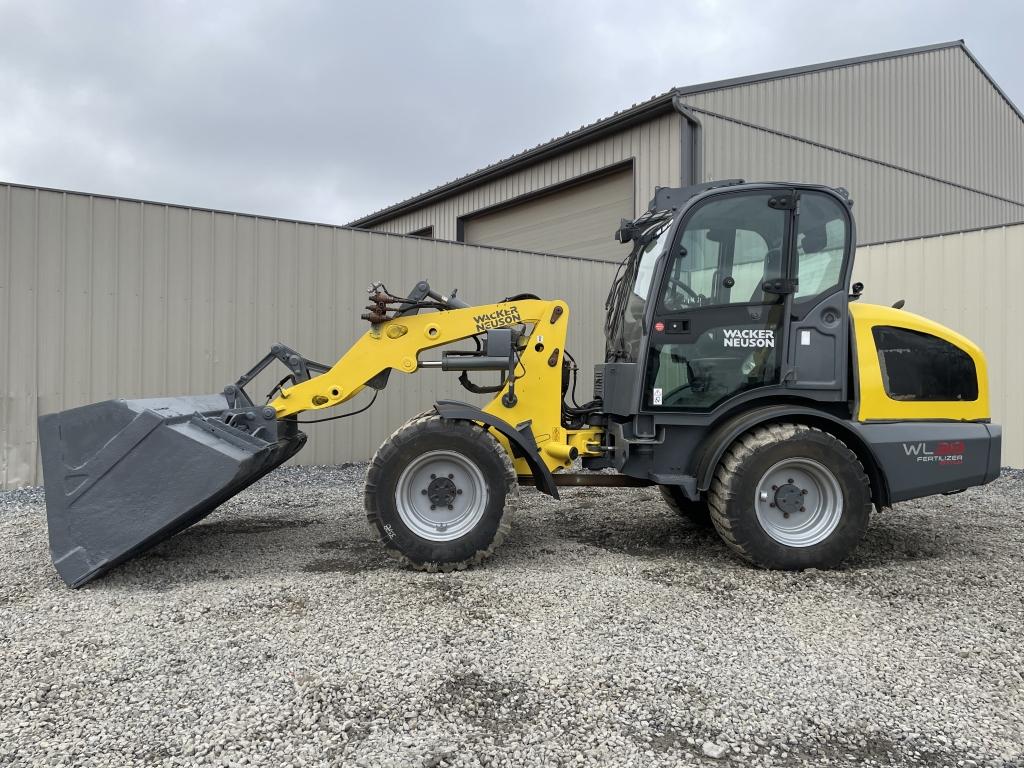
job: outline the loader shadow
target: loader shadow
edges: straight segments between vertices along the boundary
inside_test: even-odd
[[[275,575],[297,577],[351,576],[387,569],[402,570],[360,522],[331,516],[239,516],[230,513],[197,524],[124,564],[96,582],[96,586],[143,586],[156,591],[188,585]],[[507,562],[537,565],[564,558],[565,550],[575,547],[582,562],[589,556],[581,547],[635,559],[650,571],[651,580],[672,583],[680,572],[693,565],[758,570],[739,561],[720,539],[714,529],[677,515],[654,498],[639,498],[620,491],[598,495],[578,494],[557,505],[534,493],[525,494],[511,533],[491,565]],[[974,544],[964,532],[944,526],[927,528],[912,516],[896,515],[872,521],[863,542],[839,570],[852,571],[984,555],[982,543]]]
[[[316,550],[322,553],[330,553],[331,557],[322,558],[303,564],[301,570],[308,573],[335,573],[356,574],[380,569],[392,563],[385,555],[379,542],[368,540],[355,541],[340,539],[335,539],[321,542],[316,545]]]
[[[567,500],[563,512],[554,516],[553,527],[558,538],[617,554],[630,556],[642,561],[687,562],[707,564],[734,563],[739,567],[756,569],[739,561],[722,541],[712,525],[695,522],[670,510],[657,498],[617,498],[620,491],[593,498],[585,492]],[[983,545],[974,545],[964,531],[935,525],[930,515],[916,516],[887,512],[882,515],[873,515],[863,540],[840,568],[845,571],[867,569],[982,555]],[[535,546],[548,544],[538,530],[521,535],[525,545]],[[528,519],[519,523],[517,533],[523,533],[522,526],[531,524]],[[524,495],[525,507],[535,498]],[[519,552],[520,557],[529,558],[529,552]]]
[[[532,493],[523,495],[524,514],[515,522],[512,539],[517,540],[517,549],[549,548],[559,540],[641,559],[701,559],[727,557],[727,551],[712,527],[696,523],[671,511],[658,500],[651,498],[638,498],[628,491],[602,491],[578,491],[560,504],[550,507],[550,512],[539,526],[529,511],[534,502],[542,509],[549,503]],[[521,556],[528,557],[529,552],[520,552]]]
[[[185,530],[113,571],[96,584],[145,584],[148,588],[165,589],[192,584],[277,575],[326,574],[356,574],[373,571],[389,565],[389,561],[379,544],[366,533],[348,535],[339,529],[339,520],[329,518],[249,517],[226,516],[222,519],[204,521]]]
[[[897,520],[872,520],[863,540],[847,562],[847,567],[851,569],[868,569],[888,566],[899,563],[916,563],[949,559],[979,554],[969,538],[965,538],[961,533],[946,529],[939,535],[925,527],[905,518]]]

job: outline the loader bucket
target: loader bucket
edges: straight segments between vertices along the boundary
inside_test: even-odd
[[[228,425],[223,417],[229,408],[224,394],[211,395],[135,400],[112,400],[39,417],[39,431],[51,556],[59,575],[69,586],[78,587],[202,519],[224,502],[294,455],[305,444],[306,436],[292,423],[271,420],[262,429],[248,431]]]

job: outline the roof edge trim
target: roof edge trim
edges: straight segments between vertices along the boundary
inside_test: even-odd
[[[1003,90],[974,55],[963,40],[960,40],[960,46],[969,59],[986,79],[1022,122],[1024,122],[1024,115],[1009,96]]]

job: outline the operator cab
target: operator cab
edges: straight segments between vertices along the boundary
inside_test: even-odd
[[[846,379],[838,362],[845,359],[848,341],[846,302],[852,264],[853,224],[845,191],[825,187],[787,184],[749,184],[734,180],[678,189],[658,189],[649,211],[634,222],[624,222],[616,237],[636,243],[609,295],[606,361],[638,366],[643,383],[630,409],[622,402],[621,413],[710,413],[733,399],[765,395],[765,388],[808,388],[817,399],[846,399]]]

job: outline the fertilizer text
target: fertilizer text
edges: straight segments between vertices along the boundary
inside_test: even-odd
[[[942,441],[931,445],[924,442],[902,444],[907,456],[913,456],[917,462],[933,462],[944,465],[953,464],[963,464],[965,448],[964,441]]]

